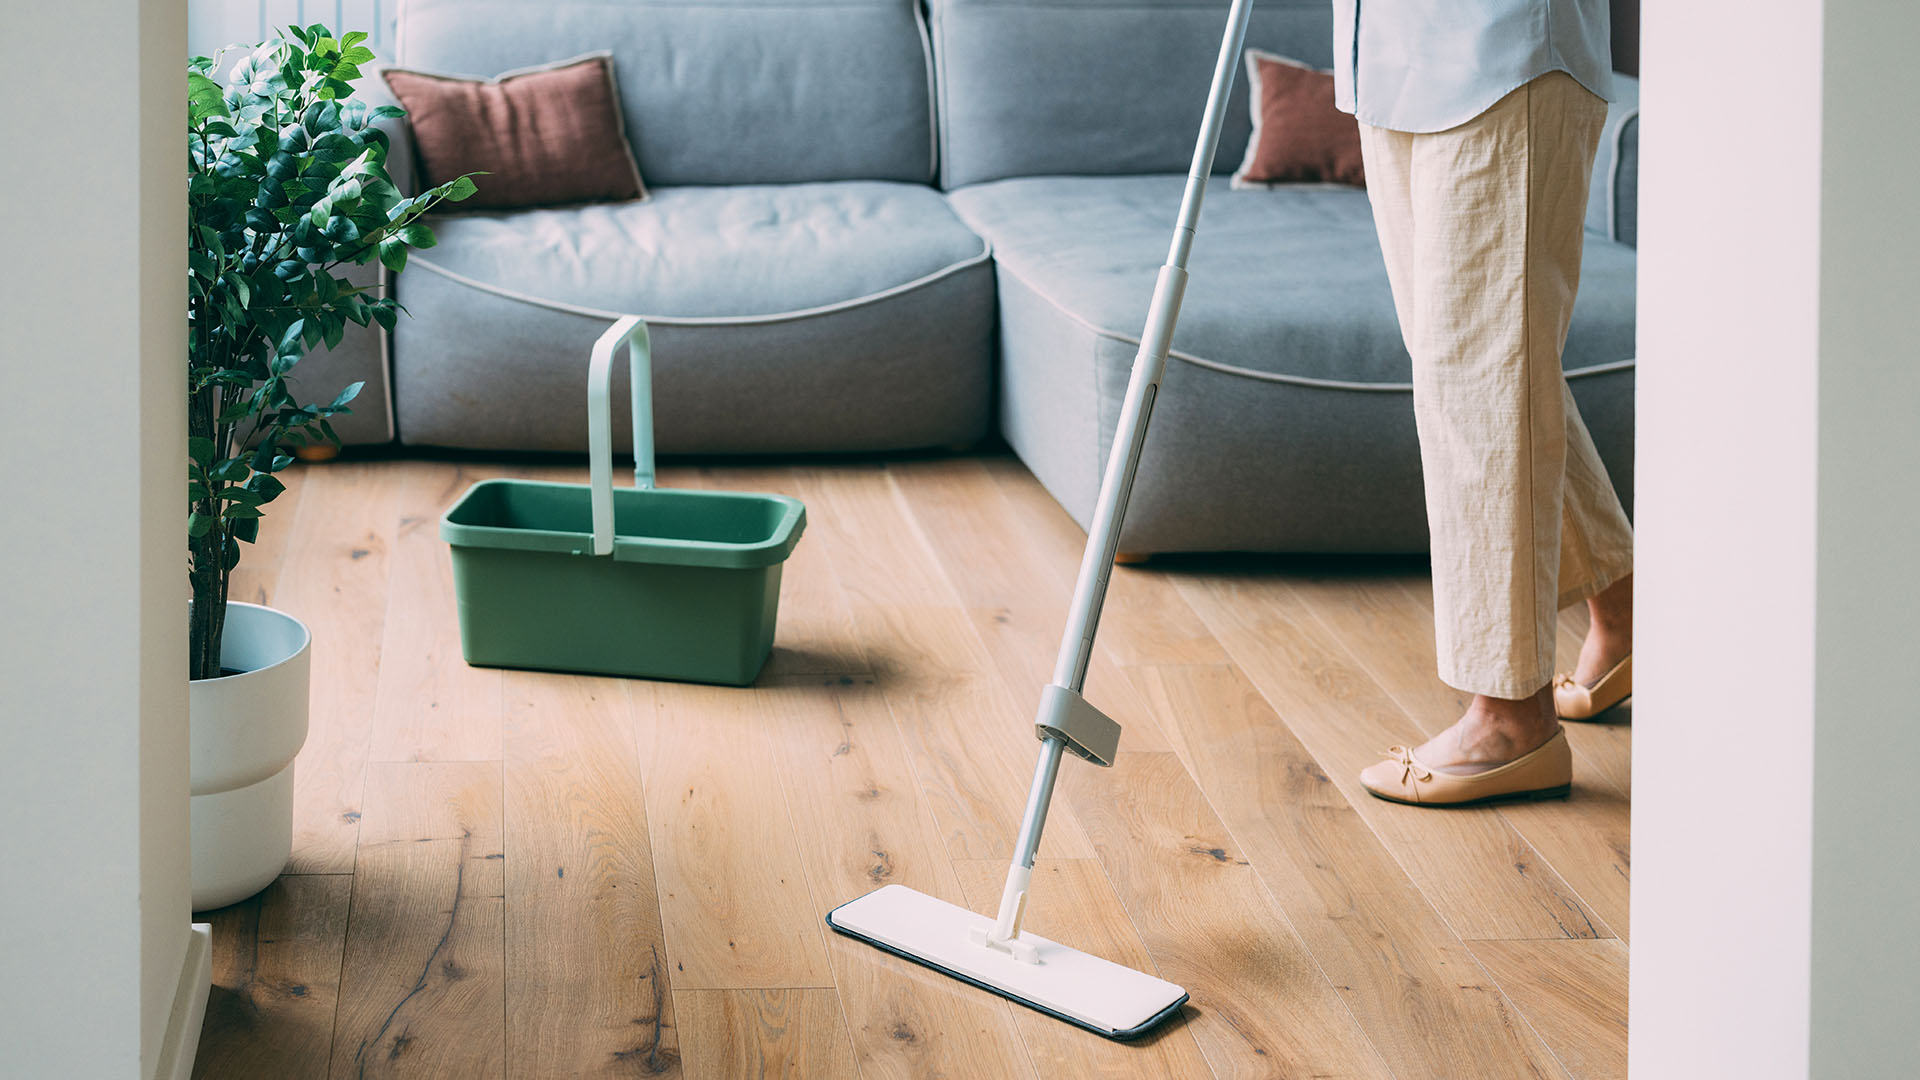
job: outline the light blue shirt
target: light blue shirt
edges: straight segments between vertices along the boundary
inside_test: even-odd
[[[1443,131],[1471,120],[1515,89],[1548,72],[1564,71],[1597,96],[1612,101],[1612,88],[1608,0],[1334,0],[1334,62],[1336,106],[1372,126],[1412,133]]]

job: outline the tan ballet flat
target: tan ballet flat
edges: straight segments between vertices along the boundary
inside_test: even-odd
[[[1364,787],[1373,795],[1386,801],[1425,806],[1462,806],[1507,801],[1559,798],[1569,795],[1572,775],[1571,755],[1564,731],[1557,731],[1545,744],[1516,760],[1479,773],[1459,774],[1437,771],[1419,762],[1408,748],[1398,745],[1387,750],[1388,759],[1362,770],[1360,778]]]
[[[1571,673],[1562,673],[1556,676],[1553,685],[1554,701],[1557,715],[1564,720],[1588,720],[1617,705],[1632,694],[1632,656],[1630,652],[1590,688],[1578,682]]]

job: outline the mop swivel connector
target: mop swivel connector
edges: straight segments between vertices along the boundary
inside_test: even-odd
[[[1037,948],[1030,942],[1018,937],[1003,939],[996,938],[993,932],[982,926],[975,926],[969,932],[969,941],[977,946],[1002,952],[1021,962],[1029,964],[1039,964],[1040,960]]]

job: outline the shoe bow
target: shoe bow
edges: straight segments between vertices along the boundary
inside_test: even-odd
[[[1410,777],[1414,780],[1424,782],[1432,779],[1432,773],[1413,758],[1411,749],[1400,745],[1394,745],[1385,752],[1388,758],[1400,764],[1403,770],[1400,780],[1404,785]]]

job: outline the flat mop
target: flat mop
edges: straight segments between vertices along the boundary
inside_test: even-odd
[[[1168,258],[1159,273],[1098,498],[1054,675],[1042,693],[1035,725],[1042,747],[996,921],[898,884],[884,887],[829,912],[827,922],[834,930],[1098,1034],[1120,1040],[1138,1037],[1175,1013],[1189,996],[1177,985],[1021,930],[1033,865],[1064,751],[1101,766],[1112,765],[1121,728],[1081,695],[1127,503],[1187,281],[1186,267],[1250,11],[1252,0],[1233,0]]]

